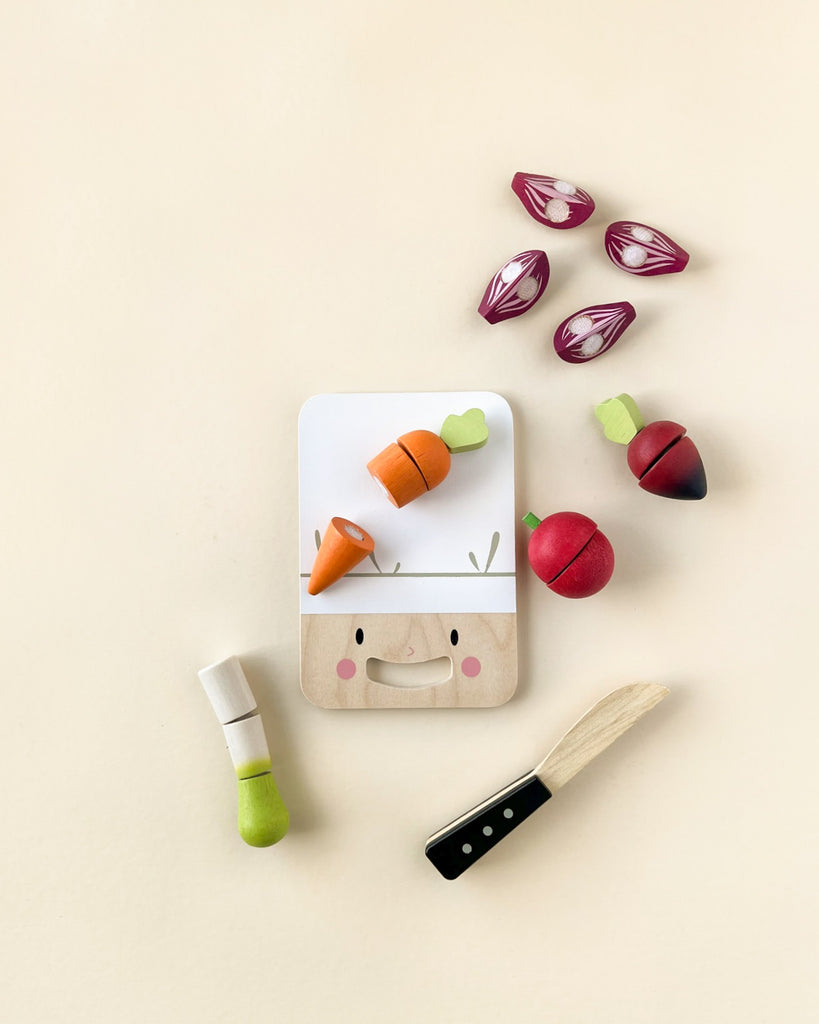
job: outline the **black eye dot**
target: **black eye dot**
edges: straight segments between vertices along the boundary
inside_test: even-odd
[[[364,638],[364,634],[362,628],[357,628],[355,635],[355,640],[358,645],[363,644]]]
[[[457,646],[459,639],[458,630],[453,629],[450,635],[450,639],[452,646]]]

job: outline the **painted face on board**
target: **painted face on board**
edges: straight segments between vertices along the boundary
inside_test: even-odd
[[[515,690],[515,673],[503,670],[516,660],[515,617],[513,613],[461,614],[411,614],[315,615],[302,617],[302,687],[309,700],[324,707],[399,706],[492,706],[506,702]]]

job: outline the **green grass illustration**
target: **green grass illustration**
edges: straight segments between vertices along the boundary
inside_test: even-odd
[[[485,568],[481,570],[474,552],[469,551],[468,556],[470,561],[478,573],[487,574],[491,564],[496,554],[500,539],[500,533],[496,530],[492,536]]]
[[[382,570],[373,551],[368,556],[376,569],[376,573],[351,572],[346,575],[364,577],[395,576],[401,576],[417,578],[442,578],[467,576],[472,574],[453,572],[443,572],[399,573],[401,562],[397,561],[392,572],[386,573]],[[489,573],[489,569],[496,554],[500,540],[500,533],[496,530],[492,535],[484,570],[480,568],[476,555],[473,551],[468,551],[468,557],[477,574],[482,575],[505,576],[515,576],[514,572]],[[314,533],[314,538],[317,550],[321,548],[321,533],[317,528]],[[301,573],[304,578],[309,577],[310,573]]]

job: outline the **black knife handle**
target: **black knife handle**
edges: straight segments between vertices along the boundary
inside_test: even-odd
[[[455,879],[550,798],[552,794],[536,774],[528,773],[432,836],[426,843],[425,855],[446,879]]]

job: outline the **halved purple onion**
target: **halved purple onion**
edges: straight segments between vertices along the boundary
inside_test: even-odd
[[[539,299],[546,287],[550,274],[549,262],[545,252],[538,250],[530,250],[518,254],[504,264],[495,274],[487,287],[478,309],[479,313],[491,324],[520,315],[530,309]]]
[[[594,201],[586,191],[568,182],[548,176],[519,172],[514,175],[511,185],[512,189],[519,198],[527,211],[535,220],[552,228],[563,229],[575,227],[586,221],[595,208]]]
[[[617,221],[608,226],[605,235],[605,246],[608,256],[617,267],[631,274],[650,276],[680,272],[685,268],[689,260],[689,254],[668,236],[655,228],[640,223],[628,221]]]
[[[554,345],[556,354],[569,363],[580,363],[588,361],[602,354],[612,347],[636,317],[635,308],[629,303],[624,301],[586,307],[568,317],[559,325],[554,335]]]

